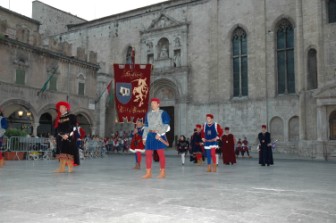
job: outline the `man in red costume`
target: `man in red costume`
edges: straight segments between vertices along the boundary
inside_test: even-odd
[[[144,145],[142,139],[143,132],[144,130],[143,123],[142,119],[138,119],[136,123],[136,127],[133,132],[129,151],[135,153],[135,156],[136,164],[134,168],[135,169],[140,169],[141,165],[141,154],[145,152],[144,147]]]
[[[236,158],[234,149],[235,141],[236,141],[234,136],[230,132],[230,131],[229,127],[225,127],[225,130],[223,135],[221,139],[222,141],[223,160],[223,162],[226,166],[227,165],[231,164],[232,165],[236,163]]]
[[[203,163],[202,154],[203,156],[203,143],[201,135],[202,127],[200,124],[196,124],[196,130],[191,138],[191,143],[192,153],[194,156],[196,160],[197,165],[202,165]]]
[[[63,101],[61,101],[56,104],[56,110],[58,114],[54,124],[56,136],[57,149],[56,150],[56,157],[59,161],[59,168],[55,172],[61,173],[65,171],[65,166],[68,165],[68,173],[73,172],[73,164],[79,165],[75,159],[75,156],[78,151],[76,144],[77,141],[75,132],[76,130],[76,123],[77,123],[75,115],[69,113],[70,109],[70,103]]]

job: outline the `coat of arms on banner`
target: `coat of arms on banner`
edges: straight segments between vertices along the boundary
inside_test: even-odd
[[[132,95],[131,94],[132,88],[132,84],[130,83],[116,83],[116,96],[118,101],[123,104],[127,104],[130,100]]]
[[[152,66],[151,64],[146,64],[142,65],[136,64],[132,65],[128,64],[114,64],[115,80],[115,88],[116,108],[118,116],[118,121],[121,122],[125,121],[132,122],[138,119],[143,119],[147,111],[149,98],[150,74],[151,74]]]

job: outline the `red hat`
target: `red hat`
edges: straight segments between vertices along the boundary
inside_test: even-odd
[[[225,130],[230,130],[230,128],[229,127],[225,127]]]
[[[211,114],[206,114],[206,117],[210,117],[212,119],[215,117]]]
[[[199,124],[196,124],[196,128],[201,128],[203,127]]]
[[[262,124],[262,128],[266,128],[268,127],[264,124],[263,126]]]
[[[154,101],[158,103],[159,105],[160,103],[160,99],[158,98],[152,98],[151,101],[152,103]]]
[[[56,105],[56,110],[59,111],[60,107],[61,106],[65,106],[69,112],[70,110],[70,104],[67,102],[63,101],[59,101]]]

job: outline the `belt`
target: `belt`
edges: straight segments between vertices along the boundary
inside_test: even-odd
[[[157,133],[157,130],[149,130],[149,132],[153,133]]]

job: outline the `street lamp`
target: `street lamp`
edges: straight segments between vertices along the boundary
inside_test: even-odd
[[[19,110],[21,111],[18,111],[18,116],[21,118],[23,115],[23,111]]]

